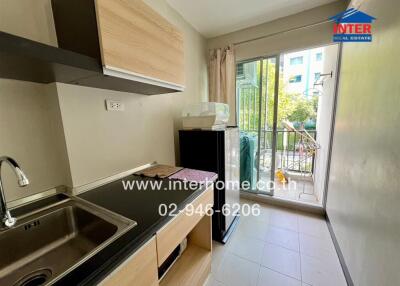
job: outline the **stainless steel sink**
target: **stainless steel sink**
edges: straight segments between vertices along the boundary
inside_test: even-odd
[[[15,227],[0,231],[0,285],[5,286],[9,285],[26,286],[47,285],[53,283],[95,254],[131,228],[137,224],[133,221],[75,197],[71,197],[63,201],[22,217],[18,221]]]

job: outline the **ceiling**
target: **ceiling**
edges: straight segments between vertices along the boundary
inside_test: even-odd
[[[332,2],[338,0],[167,0],[168,3],[175,9],[191,24],[202,34],[206,37],[209,38],[228,33],[290,15]]]

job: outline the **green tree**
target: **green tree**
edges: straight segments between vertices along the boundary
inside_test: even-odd
[[[283,79],[283,76],[281,72],[279,79],[278,104],[278,111],[277,118],[278,128],[282,128],[281,123],[284,119],[293,122],[303,123],[309,120],[316,120],[318,101],[318,97],[308,98],[302,94],[296,93],[288,93],[286,90],[286,85]],[[267,119],[268,127],[272,129],[274,101],[275,79],[275,63],[267,62],[269,63],[264,64],[264,72],[263,70],[264,80],[267,84],[267,93],[263,92],[263,101],[267,96]]]
[[[287,119],[292,122],[298,122],[303,123],[307,121],[308,120],[317,118],[316,117],[316,111],[314,110],[313,101],[312,101],[308,99],[303,96],[298,96],[298,97],[295,101],[295,106],[293,110],[289,115],[288,113]]]
[[[245,84],[241,85],[239,103],[242,106],[239,120],[242,129],[257,130],[259,122],[259,104],[261,105],[261,130],[271,130],[273,125],[274,103],[275,79],[275,69],[276,65],[274,60],[269,60],[263,60],[262,68],[259,61],[252,63],[247,63],[244,65],[254,65],[255,72],[254,76],[256,81],[255,84]],[[286,92],[285,84],[281,73],[279,79],[278,104],[278,112],[277,116],[278,128],[282,128],[281,121],[288,120],[294,123],[304,123],[309,120],[316,120],[316,114],[318,102],[318,97],[307,98],[302,94]],[[259,103],[259,86],[263,87],[262,94],[262,101]],[[261,67],[263,71],[262,85],[259,83]]]

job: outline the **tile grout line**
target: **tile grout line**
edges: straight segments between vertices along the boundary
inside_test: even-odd
[[[224,252],[228,250],[222,250],[223,252],[220,263],[219,264],[217,268],[214,273],[215,275],[214,274],[214,279],[218,282],[223,284],[224,286],[225,284],[217,278],[216,274],[221,266],[222,263],[225,258],[226,253]],[[211,272],[212,274],[212,271]]]
[[[303,231],[299,231],[299,234],[307,235],[308,236],[318,239],[332,241],[330,237],[328,236],[326,237],[320,236],[313,234],[307,233]],[[328,234],[329,236],[329,233]]]
[[[269,267],[261,264],[260,266],[263,268],[265,268],[271,271],[279,274],[289,278],[293,279],[297,281],[302,282],[302,281],[294,277],[289,275],[276,270]]]
[[[266,266],[261,263],[260,262],[260,267],[259,274],[261,271],[261,267],[263,267],[272,271],[276,273],[278,273],[282,275],[296,280],[300,282],[301,283],[302,281],[297,279],[297,278],[291,276],[280,272],[276,270],[272,269],[271,268]],[[265,248],[267,244],[268,243],[279,247],[279,245],[272,244],[272,243],[267,242],[265,243],[264,244],[262,253],[264,253]],[[299,258],[301,259],[300,255],[299,253]],[[290,250],[290,249],[285,248],[285,249]],[[301,275],[301,270],[300,272],[300,277]],[[291,250],[294,252],[296,251]],[[284,248],[283,246],[282,248]],[[261,259],[262,261],[262,258]]]
[[[271,244],[271,245],[283,248],[286,250],[298,253],[299,255],[300,253],[300,249],[299,247],[299,251],[294,250],[284,246],[271,242],[266,241],[264,244]]]
[[[299,250],[295,250],[279,244],[272,242],[269,241],[265,239],[261,239],[257,237],[252,237],[245,234],[244,235],[245,237],[243,238],[248,239],[253,239],[265,243],[263,244],[269,243],[267,244],[272,244],[272,245],[284,248],[287,250],[288,250],[300,253],[300,245],[298,249]],[[299,238],[299,233],[295,231],[283,229],[284,228],[279,228],[283,230],[292,232],[298,235],[298,240]],[[227,248],[227,251],[229,251],[229,248]]]
[[[262,264],[261,265],[262,259],[263,258],[262,256],[259,264],[259,266],[258,277],[256,286],[260,285],[259,284],[258,282],[260,281],[261,270]],[[261,252],[263,255],[265,248],[266,244],[264,242],[262,252]]]
[[[229,253],[237,257],[245,260],[249,262],[261,265],[260,263],[249,259],[244,257],[240,255],[235,253],[228,250],[227,250]]]
[[[256,286],[260,285],[259,284],[260,279],[261,269],[262,265],[260,263],[258,266],[259,270],[258,268],[258,274],[256,284]],[[264,252],[264,249],[263,250]]]
[[[299,253],[300,267],[300,277],[302,284],[303,282],[303,277],[302,262],[302,258],[301,253]]]
[[[252,261],[239,255],[226,250],[227,251],[234,256],[244,260],[251,263],[256,264],[258,265],[259,269],[258,278],[257,276],[257,281],[258,283],[261,271],[261,269],[262,267],[289,278],[293,279],[297,281],[302,282],[302,280],[297,279],[297,278],[281,272],[264,265],[263,264]],[[225,285],[224,283],[216,278],[214,279]],[[262,254],[264,251],[266,243],[264,243]],[[300,272],[300,278],[301,276],[301,270]],[[296,251],[291,250],[294,252]],[[299,258],[301,259],[300,256]],[[290,250],[289,248],[288,250]],[[222,261],[221,262],[222,264]]]
[[[271,224],[268,224],[269,227],[273,227],[283,230],[292,232],[299,233],[299,230],[295,230],[287,228],[284,227]]]
[[[300,274],[301,284],[303,284],[303,278],[302,261],[301,253],[300,238],[300,232],[298,232],[298,242],[299,252],[300,268]],[[299,217],[297,217],[298,230],[300,231],[300,226]]]

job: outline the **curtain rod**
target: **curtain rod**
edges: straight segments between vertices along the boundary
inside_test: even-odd
[[[332,20],[326,20],[322,21],[306,25],[290,29],[277,32],[251,39],[238,42],[232,44],[235,46],[258,40],[262,39],[267,38],[281,34],[282,34],[299,30],[316,26],[327,23],[332,22]]]

